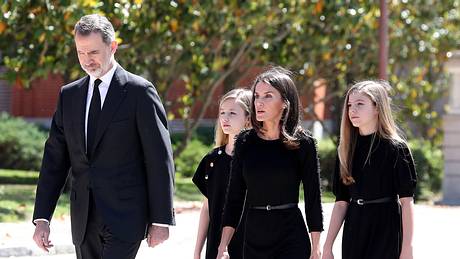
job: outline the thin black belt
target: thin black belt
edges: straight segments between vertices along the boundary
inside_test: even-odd
[[[393,197],[385,197],[383,198],[376,199],[372,200],[356,199],[353,199],[353,197],[350,201],[357,204],[363,206],[361,205],[372,204],[385,203],[390,202],[397,201],[397,198]]]
[[[288,203],[286,204],[277,205],[273,206],[272,205],[260,206],[253,206],[249,207],[252,209],[261,210],[268,210],[266,211],[275,210],[279,210],[293,208],[299,207],[297,203]]]

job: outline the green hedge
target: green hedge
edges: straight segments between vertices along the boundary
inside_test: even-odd
[[[0,113],[0,168],[18,169],[25,170],[39,170],[43,152],[44,144],[46,140],[46,134],[40,130],[36,125],[27,122],[22,119],[9,116],[7,113]]]
[[[442,151],[441,149],[434,146],[428,141],[420,140],[409,141],[409,144],[415,161],[418,180],[417,184],[416,195],[416,199],[426,200],[429,199],[441,189],[444,166],[444,161]]]
[[[206,145],[198,139],[193,139],[187,146],[183,152],[179,156],[174,159],[175,163],[176,175],[179,177],[192,177],[194,174],[197,167],[199,163],[206,154],[212,149],[212,145]]]
[[[426,200],[432,198],[434,194],[440,191],[441,187],[443,171],[443,163],[444,163],[441,149],[434,146],[427,141],[421,140],[411,140],[409,143],[416,166],[418,180],[415,197],[418,200]],[[324,139],[319,141],[318,145],[321,168],[321,176],[323,189],[327,191],[332,191],[332,176],[335,169],[336,147],[330,139]]]
[[[35,171],[10,170],[8,169],[0,169],[0,184],[9,184],[30,185],[37,185],[39,173]]]

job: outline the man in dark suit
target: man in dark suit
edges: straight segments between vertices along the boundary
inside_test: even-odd
[[[116,259],[135,258],[141,241],[146,237],[151,248],[169,238],[169,226],[175,224],[173,206],[174,170],[172,152],[165,111],[153,85],[143,78],[128,72],[118,65],[114,58],[117,47],[113,25],[104,17],[96,14],[82,17],[75,26],[75,40],[78,57],[81,66],[88,75],[76,81],[62,87],[45,148],[37,189],[33,219],[36,229],[33,237],[38,246],[47,251],[52,245],[49,239],[49,226],[56,204],[69,173],[71,181],[71,210],[72,236],[78,258]]]

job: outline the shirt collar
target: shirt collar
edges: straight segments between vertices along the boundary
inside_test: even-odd
[[[109,87],[116,69],[118,65],[115,61],[112,67],[106,74],[99,78],[102,82],[101,87]],[[94,85],[94,82],[97,78],[93,76],[90,75],[90,85]]]

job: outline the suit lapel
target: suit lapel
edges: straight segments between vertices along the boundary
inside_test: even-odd
[[[119,65],[115,72],[108,90],[107,95],[105,99],[99,119],[95,138],[93,147],[92,148],[92,154],[95,154],[95,150],[107,127],[110,123],[119,106],[125,97],[127,91],[126,88],[126,72]]]
[[[77,136],[77,140],[83,153],[86,154],[86,150],[85,125],[86,106],[87,98],[87,94],[89,83],[89,76],[84,77],[78,88],[77,95],[75,99],[76,101],[74,106],[75,122],[75,131]]]

